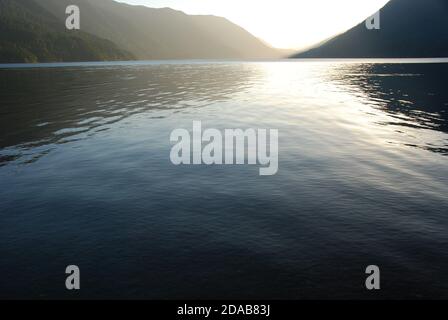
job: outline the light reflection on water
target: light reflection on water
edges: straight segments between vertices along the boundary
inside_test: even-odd
[[[0,70],[0,199],[2,206],[0,217],[0,273],[18,281],[4,283],[0,296],[63,296],[67,293],[52,286],[64,265],[76,262],[92,276],[83,297],[205,298],[291,298],[366,297],[362,287],[365,266],[374,263],[384,268],[389,288],[378,297],[447,297],[448,200],[447,125],[448,93],[444,87],[448,79],[448,64],[300,62],[152,63],[148,65],[120,65]],[[176,128],[191,128],[192,120],[201,120],[207,128],[274,128],[280,131],[280,172],[275,177],[259,178],[256,167],[173,167],[169,161],[169,134]]]
[[[315,63],[265,63],[227,64],[126,66],[95,68],[2,70],[2,88],[0,92],[2,105],[0,152],[0,162],[3,166],[10,161],[27,162],[48,153],[56,144],[79,140],[110,129],[115,124],[132,116],[143,114],[151,118],[163,118],[178,112],[185,112],[235,99],[235,103],[269,103],[273,112],[285,105],[293,114],[301,114],[301,119],[320,120],[322,108],[331,113],[332,121],[342,116],[341,123],[348,121],[353,114],[346,114],[347,109],[363,104],[366,112],[353,125],[393,127],[398,135],[391,136],[391,142],[447,154],[448,139],[436,131],[448,133],[447,109],[448,105],[448,93],[443,89],[448,77],[446,64],[383,64]],[[242,105],[238,112],[244,115],[246,106]],[[267,116],[261,111],[261,116],[276,117],[271,112]],[[249,118],[260,116],[248,115]]]

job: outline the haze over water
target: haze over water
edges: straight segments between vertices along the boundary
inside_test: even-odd
[[[16,68],[0,69],[0,253],[1,295],[8,297],[60,298],[73,296],[64,287],[64,270],[67,265],[75,264],[81,267],[83,286],[77,297],[92,298],[288,298],[448,298],[448,113],[448,64],[357,60],[353,61],[297,61],[251,62],[201,61],[68,65],[64,67]],[[173,166],[169,160],[171,131],[178,128],[192,129],[192,121],[198,120],[207,128],[262,128],[279,130],[279,172],[276,176],[260,177],[256,166]],[[365,267],[373,264],[381,266],[383,289],[373,294],[364,289]]]

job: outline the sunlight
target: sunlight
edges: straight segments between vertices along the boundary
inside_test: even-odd
[[[310,46],[349,29],[384,6],[389,0],[372,0],[368,1],[350,0],[316,0],[312,1],[306,0],[251,0],[244,1],[234,0],[220,1],[214,0],[120,0],[118,1],[136,4],[142,4],[152,7],[170,7],[191,14],[211,14],[225,17],[244,28],[258,37],[275,47],[299,49]]]

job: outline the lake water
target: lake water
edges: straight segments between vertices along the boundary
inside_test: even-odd
[[[331,298],[448,298],[448,63],[427,61],[348,61],[194,62],[42,65],[0,69],[0,298],[145,298],[152,299],[227,298],[298,299]],[[200,120],[205,128],[270,128],[279,130],[279,173],[274,176],[259,176],[258,166],[173,166],[170,161],[170,132],[177,128],[191,129],[195,120]],[[70,292],[65,289],[65,266],[76,264],[81,268],[81,292]],[[365,290],[365,267],[377,264],[381,269],[382,290],[375,292]]]

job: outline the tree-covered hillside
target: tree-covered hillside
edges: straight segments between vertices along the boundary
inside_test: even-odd
[[[40,5],[50,12],[59,16],[59,12],[63,12],[68,5],[77,5],[81,11],[81,29],[96,36],[112,41],[120,47],[130,52],[139,60],[168,59],[254,59],[277,58],[281,57],[283,53],[267,45],[246,30],[224,18],[215,16],[190,15],[168,8],[159,9],[142,6],[131,5],[111,0],[39,0]]]
[[[0,0],[0,63],[41,62],[80,61],[125,60],[133,59],[132,55],[120,49],[112,42],[81,31],[69,31],[61,21],[39,5],[38,1],[32,0]]]

